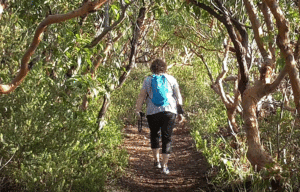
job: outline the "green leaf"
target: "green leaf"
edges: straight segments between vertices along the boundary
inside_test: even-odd
[[[196,16],[201,16],[201,9],[197,6],[193,6],[193,10]]]
[[[188,5],[185,7],[187,12],[190,13],[190,5]]]
[[[168,4],[166,4],[166,7],[168,11],[174,11],[174,9]]]

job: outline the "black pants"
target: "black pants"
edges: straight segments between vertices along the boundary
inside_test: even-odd
[[[169,112],[162,112],[155,114],[151,115],[147,115],[147,118],[150,130],[151,144],[151,148],[154,149],[159,148],[159,139],[160,137],[159,132],[161,129],[162,143],[162,153],[169,154],[171,153],[171,138],[173,129],[175,124],[176,114]]]

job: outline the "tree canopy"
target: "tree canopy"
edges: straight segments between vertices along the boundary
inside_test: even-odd
[[[143,69],[156,58],[162,58],[167,61],[169,70],[180,76],[185,76],[185,71],[179,69],[190,68],[201,72],[188,78],[183,87],[199,78],[206,79],[194,85],[210,87],[220,104],[219,108],[226,114],[226,138],[236,151],[245,149],[247,160],[255,171],[268,171],[267,180],[274,177],[275,183],[292,183],[292,171],[300,164],[295,158],[299,152],[299,143],[296,139],[299,133],[300,88],[299,71],[300,48],[299,27],[300,2],[283,0],[189,0],[185,1],[173,0],[89,0],[69,2],[65,0],[53,1],[40,1],[1,0],[0,5],[0,92],[1,96],[0,107],[0,153],[3,158],[0,162],[0,169],[6,169],[0,177],[8,177],[28,190],[34,187],[33,183],[39,181],[39,189],[63,190],[68,187],[97,182],[105,182],[106,177],[83,180],[78,177],[88,178],[104,172],[111,174],[111,170],[120,168],[125,161],[116,159],[126,158],[121,150],[116,147],[121,143],[121,121],[117,119],[117,115],[107,117],[107,112],[112,104],[112,111],[119,109],[113,103],[121,91],[126,92],[127,84],[134,85],[136,80],[131,74],[144,74]],[[195,130],[194,139],[204,153],[207,140]],[[184,101],[189,113],[193,115],[198,101],[190,99]],[[135,95],[128,93],[130,98],[124,98],[124,103],[133,103]],[[266,133],[271,130],[276,131],[266,142]],[[292,162],[288,168],[286,161],[288,156]],[[277,146],[276,152],[272,151],[272,146]],[[282,145],[280,145],[280,133],[282,133]],[[212,139],[210,145],[217,145]],[[135,106],[127,106],[129,111]],[[90,190],[100,190],[97,186]],[[111,162],[116,164],[108,168]],[[110,132],[104,127],[111,127]]]

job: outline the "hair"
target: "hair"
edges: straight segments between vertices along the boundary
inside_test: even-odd
[[[167,65],[163,60],[159,59],[155,59],[152,63],[150,67],[150,69],[153,73],[157,74],[161,73],[165,73],[167,70]]]

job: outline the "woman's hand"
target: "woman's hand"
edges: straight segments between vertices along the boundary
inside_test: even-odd
[[[139,110],[135,110],[135,114],[137,118],[140,118],[140,111]]]
[[[185,121],[185,119],[183,115],[182,114],[178,114],[178,122],[181,123],[184,121]]]

